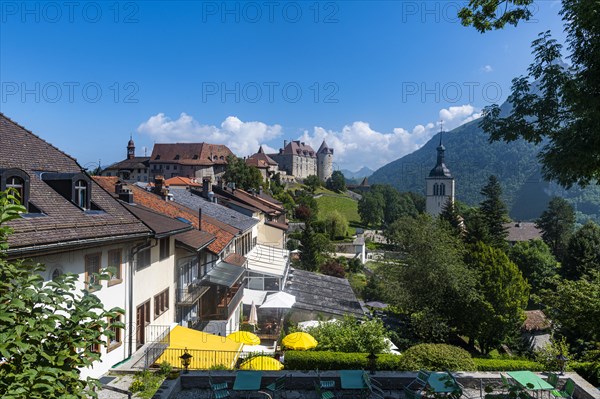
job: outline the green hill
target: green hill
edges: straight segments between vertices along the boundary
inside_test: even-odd
[[[589,218],[598,220],[600,213],[600,190],[597,185],[586,189],[575,188],[568,191],[542,180],[540,173],[541,168],[537,158],[540,147],[522,140],[518,140],[510,143],[499,142],[489,143],[488,137],[478,125],[478,121],[472,121],[449,132],[443,132],[443,143],[446,148],[446,163],[456,181],[456,199],[471,205],[477,205],[482,199],[479,192],[491,174],[496,175],[501,183],[504,191],[504,199],[510,211],[510,216],[516,220],[528,220],[537,218],[546,207],[551,195],[559,195],[568,199],[577,208],[579,221]],[[424,193],[425,178],[436,163],[436,148],[440,140],[439,133],[420,149],[380,168],[369,179],[370,184],[383,183],[390,184],[402,191],[410,191]]]
[[[348,234],[353,236],[355,233],[355,227],[360,224],[360,217],[358,213],[358,205],[357,201],[344,194],[338,194],[328,190],[320,189],[316,192],[323,195],[316,199],[319,211],[319,219],[324,219],[326,215],[336,210],[342,214],[350,224]]]

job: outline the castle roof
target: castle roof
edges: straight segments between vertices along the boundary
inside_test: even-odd
[[[333,149],[329,147],[328,146],[324,139],[323,141],[317,152],[320,153],[329,154],[333,154]]]
[[[284,148],[280,150],[280,154],[285,154],[301,156],[305,156],[313,158],[316,158],[316,153],[314,149],[309,145],[305,143],[298,140],[295,140],[288,143]]]
[[[183,165],[198,165],[209,166],[217,164],[227,164],[227,156],[234,156],[231,150],[225,145],[202,143],[173,143],[171,144],[155,144],[150,159],[150,163],[173,163]]]
[[[142,168],[148,168],[148,164],[151,157],[132,157],[134,158],[124,160],[113,164],[105,168],[104,170],[119,170],[128,169],[130,170]]]

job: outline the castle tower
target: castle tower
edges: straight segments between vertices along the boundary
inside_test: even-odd
[[[130,139],[127,146],[127,158],[125,159],[133,159],[135,156],[135,145],[133,139],[132,141],[132,136],[130,136]]]
[[[444,208],[445,204],[449,201],[454,202],[455,194],[455,182],[449,170],[444,163],[444,156],[445,148],[442,143],[442,131],[440,131],[440,141],[437,150],[437,162],[435,167],[430,171],[429,175],[426,179],[426,212],[433,216],[438,216]]]
[[[326,181],[331,177],[333,170],[333,158],[334,150],[328,147],[325,141],[323,141],[317,152],[317,175],[321,181]]]

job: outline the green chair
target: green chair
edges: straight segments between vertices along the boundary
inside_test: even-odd
[[[227,382],[219,383],[214,383],[210,374],[209,375],[209,381],[211,392],[211,397],[215,399],[220,399],[227,398],[231,397],[230,393],[228,390],[228,386]]]
[[[335,380],[322,380],[318,369],[316,369],[316,373],[319,381],[319,385],[321,389],[330,390],[336,389],[335,388]]]
[[[547,382],[555,388],[557,388],[559,380],[559,376],[557,374],[553,373],[549,373],[547,380]]]
[[[430,373],[424,370],[419,370],[416,379],[411,382],[407,387],[414,391],[416,387],[418,390],[422,389],[426,387],[428,382],[427,382],[430,375]]]
[[[551,393],[554,397],[561,398],[573,398],[573,394],[575,390],[575,384],[573,380],[569,378],[566,382],[562,390],[552,390]]]
[[[265,389],[266,390],[270,392],[274,398],[278,395],[281,397],[281,395],[285,393],[286,383],[288,375],[287,374],[283,376],[278,378],[272,383],[266,386]],[[284,395],[284,397],[288,397],[286,396]]]
[[[336,398],[335,394],[331,391],[323,391],[320,386],[320,385],[315,382],[314,384],[315,388],[315,392],[317,393],[317,397],[321,399],[331,399]]]
[[[363,372],[363,381],[368,391],[369,397],[374,397],[377,399],[384,399],[385,395],[384,391],[381,387],[381,383],[371,378],[367,372]]]

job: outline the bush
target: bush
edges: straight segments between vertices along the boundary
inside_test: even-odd
[[[534,361],[518,359],[498,359],[478,358],[474,358],[473,360],[478,371],[517,371],[521,370],[540,371],[546,371],[544,365]]]
[[[464,349],[450,345],[444,344],[420,344],[407,349],[402,356],[402,369],[414,371],[421,369],[433,370],[470,371],[476,370],[476,366],[470,354]]]
[[[341,263],[334,259],[330,259],[320,266],[320,272],[325,275],[342,278],[345,277],[346,272],[344,267]]]
[[[173,369],[173,365],[172,367],[169,362],[165,361],[164,361],[160,364],[159,369],[159,373],[164,376],[170,374]]]
[[[595,386],[600,386],[600,362],[575,362],[570,364],[569,363],[569,368],[576,372],[580,375],[590,383]]]
[[[312,370],[316,369],[323,370],[364,369],[368,369],[368,364],[367,353],[352,353],[332,352],[310,351],[285,351],[285,368],[292,370]],[[377,370],[400,370],[401,360],[402,356],[389,354],[378,354],[376,366]]]

